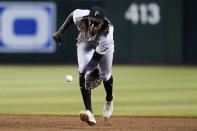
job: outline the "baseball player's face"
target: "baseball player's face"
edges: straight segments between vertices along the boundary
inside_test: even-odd
[[[89,19],[89,29],[90,33],[94,35],[94,34],[98,33],[101,29],[103,24],[103,22],[99,22],[91,21]]]

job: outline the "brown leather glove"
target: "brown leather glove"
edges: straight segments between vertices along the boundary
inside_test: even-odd
[[[89,90],[92,89],[96,88],[97,87],[101,84],[102,80],[101,78],[100,80],[99,74],[99,70],[97,69],[92,70],[94,71],[86,71],[85,78],[85,88]]]

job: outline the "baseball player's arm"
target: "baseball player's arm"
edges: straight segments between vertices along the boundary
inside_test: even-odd
[[[63,34],[66,28],[70,25],[74,23],[73,18],[73,13],[74,12],[70,13],[68,17],[66,19],[62,25],[59,29],[58,31],[59,31]]]
[[[105,38],[102,38],[105,40],[100,41],[99,45],[97,46],[93,55],[91,59],[87,65],[86,67],[86,71],[89,71],[90,72],[94,70],[97,66],[101,58],[107,53],[109,49],[113,48],[113,40],[109,39],[111,40],[109,40]]]
[[[74,23],[73,20],[73,12],[69,14],[69,15],[61,26],[58,30],[59,31],[54,32],[53,34],[53,38],[56,42],[56,43],[60,44],[61,40],[62,40],[62,36],[66,28],[73,23]]]
[[[97,53],[96,51],[95,51],[91,59],[87,65],[85,71],[86,69],[85,77],[86,89],[89,89],[97,87],[101,82],[101,80],[95,77],[92,77],[95,75],[90,75],[95,73],[93,73],[94,71],[97,67],[98,63],[103,56],[103,53],[102,55]]]
[[[87,72],[91,72],[97,67],[98,63],[103,56],[105,54],[100,54],[95,51],[91,59],[88,64],[87,63],[86,70]]]

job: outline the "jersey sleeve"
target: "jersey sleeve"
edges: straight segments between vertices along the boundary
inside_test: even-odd
[[[77,26],[80,25],[81,20],[83,17],[88,15],[90,11],[91,10],[87,10],[77,9],[75,11],[74,9],[73,16],[73,20],[76,26],[77,24]]]
[[[96,48],[96,52],[99,54],[103,55],[109,50],[113,49],[114,48],[114,44],[113,35],[114,30],[113,26],[110,26],[109,30],[109,34],[108,32],[107,36],[101,36],[99,42],[98,46]]]

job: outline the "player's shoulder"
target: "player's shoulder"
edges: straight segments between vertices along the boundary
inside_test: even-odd
[[[91,10],[85,9],[75,9],[73,12],[73,20],[76,25],[79,25],[81,20],[83,17],[88,15],[90,11]]]
[[[81,17],[86,16],[89,14],[90,10],[86,9],[76,9],[73,11],[73,15],[77,17]]]

